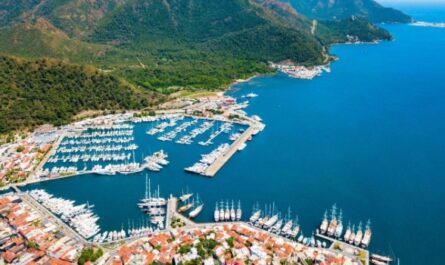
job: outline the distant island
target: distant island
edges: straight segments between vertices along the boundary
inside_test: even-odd
[[[60,124],[68,123],[80,113],[148,108],[184,92],[221,91],[227,88],[236,80],[273,72],[268,62],[292,61],[294,65],[309,66],[324,65],[333,59],[328,52],[329,46],[335,43],[355,42],[369,42],[392,39],[387,31],[376,26],[371,22],[409,22],[408,17],[400,12],[377,7],[375,2],[369,1],[359,10],[354,10],[355,1],[345,0],[344,5],[352,7],[340,16],[325,16],[321,9],[315,15],[298,6],[274,0],[225,1],[203,0],[157,1],[120,1],[116,0],[84,2],[78,5],[73,1],[50,0],[17,2],[6,0],[0,0],[0,64],[0,104],[0,131],[3,140],[8,139],[8,134],[17,130],[30,129],[45,123]],[[306,1],[305,6],[320,6],[317,2]]]

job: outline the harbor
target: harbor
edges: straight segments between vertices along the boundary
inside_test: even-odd
[[[161,197],[168,198],[170,194],[180,195],[186,188],[199,195],[205,204],[200,214],[191,221],[195,223],[214,223],[214,205],[222,199],[242,202],[244,222],[249,216],[251,208],[258,201],[261,206],[274,202],[284,218],[288,205],[299,218],[300,230],[310,239],[314,230],[314,236],[318,241],[316,230],[320,225],[325,208],[337,202],[346,213],[343,224],[345,233],[349,220],[356,233],[361,221],[363,231],[368,219],[372,220],[373,239],[368,249],[386,256],[399,256],[401,265],[421,264],[428,256],[433,264],[441,264],[441,241],[444,236],[440,219],[424,218],[432,213],[443,213],[443,204],[437,203],[441,197],[442,164],[426,160],[432,152],[439,157],[442,153],[440,133],[444,126],[431,120],[437,112],[441,95],[427,96],[431,90],[406,88],[413,84],[403,77],[424,73],[422,80],[437,80],[442,76],[428,74],[411,63],[423,60],[419,56],[404,62],[407,66],[402,77],[398,67],[374,77],[374,69],[383,62],[391,66],[390,62],[379,54],[387,54],[392,45],[398,45],[397,41],[377,47],[371,47],[365,54],[359,46],[335,47],[335,52],[343,59],[331,65],[333,74],[325,75],[310,81],[289,78],[283,74],[270,77],[260,77],[238,85],[226,94],[240,101],[249,100],[249,105],[243,109],[248,115],[259,114],[267,127],[250,141],[243,151],[235,153],[213,178],[188,173],[184,169],[201,160],[203,155],[208,154],[224,143],[231,144],[230,136],[234,133],[222,133],[208,146],[199,145],[200,141],[207,141],[212,133],[212,128],[193,139],[191,144],[175,143],[185,136],[190,136],[193,130],[200,127],[207,115],[214,121],[214,132],[222,125],[217,115],[204,114],[211,102],[204,100],[193,105],[203,105],[201,114],[186,109],[156,110],[156,116],[168,115],[199,116],[203,120],[179,134],[171,141],[161,141],[147,134],[155,123],[150,116],[134,117],[134,113],[105,116],[102,123],[117,119],[134,121],[133,131],[136,163],[143,163],[144,159],[163,149],[168,156],[169,164],[158,171],[145,170],[139,173],[106,175],[92,173],[65,175],[65,173],[47,177],[36,176],[28,179],[29,185],[20,186],[21,190],[43,189],[56,197],[73,200],[80,204],[89,202],[94,205],[94,213],[101,218],[97,221],[102,233],[132,229],[140,230],[147,226],[148,218],[136,205],[144,195],[145,173],[149,174],[153,187],[161,186]],[[11,167],[21,176],[25,176],[34,166],[16,161],[41,161],[37,157],[47,144],[36,135],[34,141],[22,140],[4,150],[5,175]],[[410,38],[399,28],[397,40]],[[73,166],[61,161],[53,164],[58,168]],[[409,122],[402,114],[416,116],[416,122]],[[422,241],[427,248],[419,248],[413,241]],[[94,126],[86,123],[78,125],[77,129]],[[75,168],[81,170],[86,166],[79,161]],[[343,245],[344,238],[330,238]],[[61,127],[68,133],[76,133],[69,127]],[[26,149],[21,153],[15,152],[20,145]],[[399,59],[407,57],[391,50]],[[57,138],[50,137],[54,146],[58,145]],[[247,98],[248,93],[255,93],[259,97]],[[395,101],[395,95],[404,97],[403,101]],[[134,163],[132,158],[117,163]],[[354,67],[348,67],[344,61],[353,62]],[[411,104],[423,98],[422,104]],[[89,170],[94,164],[86,161]],[[221,227],[230,222],[218,222]],[[54,134],[61,134],[57,127]],[[101,161],[93,161],[98,164],[106,164]],[[417,27],[409,27],[415,30],[422,30]],[[134,151],[125,151],[132,156]],[[53,167],[47,164],[48,171]]]
[[[162,114],[141,119],[134,119],[129,116],[123,117],[113,117],[105,122],[103,118],[69,126],[63,129],[51,152],[45,159],[44,165],[38,167],[33,181],[55,178],[62,176],[69,176],[94,173],[104,175],[127,174],[139,173],[145,171],[160,171],[169,164],[168,155],[164,148],[173,144],[188,146],[197,144],[207,150],[218,143],[220,145],[199,162],[190,167],[185,167],[186,171],[206,176],[214,176],[235,153],[244,149],[247,141],[264,129],[265,125],[258,121],[242,115],[242,121],[232,121],[222,116],[214,118],[204,118],[197,116],[189,116],[173,112],[169,114]],[[146,128],[145,135],[135,135],[135,128]],[[153,151],[153,146],[160,146],[161,150]],[[154,143],[153,139],[161,143]]]

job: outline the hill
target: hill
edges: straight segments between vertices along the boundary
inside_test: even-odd
[[[353,16],[363,17],[375,23],[408,23],[412,20],[409,16],[398,10],[392,8],[384,7],[375,1],[373,0],[283,0],[290,3],[303,14],[311,18],[323,20],[337,20],[346,19]]]
[[[100,72],[95,67],[70,65],[59,61],[49,60],[28,61],[4,56],[0,56],[0,113],[0,133],[5,133],[12,130],[27,128],[46,123],[50,123],[58,125],[70,122],[73,116],[83,110],[102,110],[137,109],[145,107],[156,102],[160,98],[152,93],[137,91],[114,77]]]
[[[286,3],[275,0],[61,0],[0,0],[0,53],[9,56],[18,56],[24,60],[2,57],[2,73],[0,81],[2,85],[0,132],[49,122],[57,124],[67,122],[78,112],[90,109],[140,108],[151,103],[157,98],[182,90],[222,90],[235,80],[269,72],[268,62],[289,60],[302,65],[313,65],[327,63],[330,59],[327,49],[330,44],[347,41],[349,35],[366,40],[389,39],[387,32],[362,19],[347,19],[334,22],[319,21],[314,29],[314,22]],[[77,65],[94,65],[85,68]],[[99,69],[107,70],[107,76]]]

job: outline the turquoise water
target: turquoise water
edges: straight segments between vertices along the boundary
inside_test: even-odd
[[[335,203],[343,210],[345,220],[355,223],[371,219],[373,226],[372,250],[399,256],[402,264],[443,264],[445,244],[445,193],[442,189],[445,185],[445,65],[445,29],[414,27],[406,25],[385,25],[395,37],[395,41],[372,45],[338,45],[331,50],[341,59],[332,65],[332,72],[312,81],[295,80],[281,75],[257,78],[250,82],[236,86],[229,94],[239,96],[253,91],[260,96],[251,100],[248,112],[262,117],[268,127],[250,142],[245,150],[236,154],[213,179],[183,173],[183,167],[195,161],[203,151],[194,146],[162,145],[156,141],[147,142],[144,133],[145,128],[136,128],[137,143],[147,150],[156,151],[161,146],[169,152],[172,164],[160,173],[150,174],[154,185],[160,184],[162,194],[178,193],[186,187],[199,194],[206,204],[205,210],[197,220],[203,221],[212,219],[214,201],[222,199],[241,200],[246,214],[257,200],[261,204],[274,202],[284,213],[289,205],[294,213],[298,214],[303,231],[307,235],[318,226],[324,210]],[[101,217],[100,224],[103,229],[119,229],[127,224],[129,219],[139,222],[144,218],[135,205],[144,192],[144,174],[121,176],[102,176],[88,175],[34,185],[30,188],[44,188],[56,195],[82,202],[88,201],[95,204],[95,212]],[[400,6],[418,20],[445,21],[445,7]]]

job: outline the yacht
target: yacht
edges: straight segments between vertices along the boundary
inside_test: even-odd
[[[194,218],[198,216],[201,212],[204,206],[205,205],[201,202],[200,201],[198,196],[197,198],[197,202],[196,200],[197,207],[190,211],[189,216],[189,218]]]
[[[361,244],[364,248],[368,247],[371,240],[372,234],[371,227],[371,223],[369,219],[366,225],[365,231]]]
[[[234,203],[232,200],[232,203],[230,211],[230,215],[231,221],[235,221],[236,219],[236,212],[234,207]]]
[[[242,212],[240,200],[239,202],[238,200],[238,204],[236,212],[236,219],[237,221],[241,220],[242,216]]]
[[[323,235],[324,234],[327,232],[328,224],[327,211],[325,211],[324,216],[322,222],[320,226],[320,231]]]
[[[361,242],[363,238],[362,223],[360,223],[358,227],[358,229],[354,239],[354,243],[356,246],[360,245]]]
[[[219,214],[218,203],[216,203],[214,214],[214,218],[215,222],[219,222],[220,221]]]

